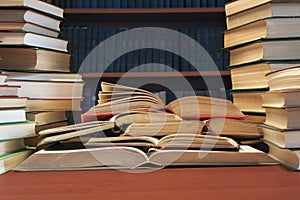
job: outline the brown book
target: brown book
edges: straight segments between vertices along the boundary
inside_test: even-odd
[[[232,138],[238,141],[257,140],[263,137],[262,136],[262,135],[258,129],[257,126],[260,122],[253,121],[251,117],[249,118],[251,119],[242,119],[244,120],[217,118],[211,119],[206,121],[206,125],[208,129],[209,132],[206,134],[214,134],[218,135]]]
[[[40,126],[53,123],[56,122],[66,121],[67,119],[64,111],[46,111],[42,112],[26,112],[26,118],[31,121],[35,121],[37,126]]]
[[[270,91],[266,93],[262,94],[263,104],[264,107],[286,108],[291,107],[300,107],[300,89],[286,89],[288,90],[284,90]]]
[[[1,69],[11,70],[30,71],[30,70],[45,71],[69,72],[69,68],[70,56],[68,53],[59,52],[40,49],[28,48],[1,47],[0,50],[0,65]]]
[[[11,9],[2,9],[1,12],[0,19],[1,23],[4,22],[25,22],[49,29],[59,32],[60,30],[60,25],[61,21],[52,17],[49,17],[45,15],[31,10]],[[38,31],[33,33],[38,33],[39,35]]]
[[[300,107],[290,108],[277,108],[267,107],[265,108],[266,112],[266,120],[265,124],[281,129],[299,129],[300,127],[299,121],[298,120],[300,116]]]
[[[81,98],[77,99],[28,99],[27,102],[27,107],[28,111],[81,111]]]
[[[289,38],[300,37],[300,28],[296,28],[300,26],[300,18],[292,18],[273,18],[261,19],[257,21],[232,29],[225,31],[224,36],[224,48],[228,48],[247,43],[261,39],[266,39]]]
[[[267,79],[265,75],[270,72],[273,71],[290,67],[300,64],[299,62],[285,61],[287,62],[264,62],[248,64],[238,67],[234,67],[230,69],[232,84],[232,89],[235,90],[256,89],[260,89],[267,88],[269,87]]]
[[[227,25],[228,29],[230,29],[261,19],[273,17],[292,17],[299,16],[300,3],[299,0],[240,0],[234,1],[229,3],[225,5],[225,9],[227,18]]]
[[[12,46],[10,47],[19,46],[27,46],[35,48],[42,48],[46,49],[59,51],[64,52],[68,52],[67,45],[68,45],[68,41],[56,38],[52,38],[47,36],[40,35],[32,33],[14,32],[10,32],[8,35],[7,32],[0,32],[0,44],[4,46]]]
[[[263,101],[261,95],[267,92],[265,91],[253,90],[249,91],[245,90],[247,91],[233,91],[232,93],[233,101],[234,105],[238,107],[241,111],[249,113],[265,113],[265,109],[266,108],[262,107]]]
[[[295,66],[278,70],[271,72],[267,74],[266,75],[268,82],[268,86],[269,84],[270,91],[279,90],[296,89],[300,89],[299,85],[300,81],[299,74],[300,76],[300,66],[298,65]]]
[[[50,15],[55,16],[53,17],[63,18],[63,14],[64,10],[63,9],[48,3],[38,0],[12,0],[8,1],[1,1],[0,3],[0,7],[3,8],[20,8],[20,7],[33,9],[44,13]]]
[[[239,47],[229,50],[230,54],[230,65],[231,67],[250,63],[255,62],[267,60],[268,61],[285,61],[298,60],[300,56],[300,39],[287,39],[285,40],[266,40],[258,41]]]

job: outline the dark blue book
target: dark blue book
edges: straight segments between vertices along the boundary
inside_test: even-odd
[[[85,58],[86,46],[86,31],[87,27],[81,27],[79,28],[79,32],[78,49],[78,60],[79,58],[78,62],[79,66],[78,66],[79,68]],[[88,71],[84,68],[83,68],[79,70],[86,72]]]
[[[210,7],[216,7],[216,0],[207,0],[207,6]]]
[[[201,0],[192,0],[192,7],[196,8],[199,7],[203,7],[201,4]],[[204,0],[202,0],[202,1],[203,1]]]
[[[98,6],[98,8],[105,8],[105,1],[107,0],[97,0],[98,4],[97,2]]]
[[[121,0],[121,8],[128,8],[128,0]]]
[[[128,8],[135,8],[135,0],[128,0]]]
[[[185,6],[185,2],[184,1],[186,0],[178,0],[178,7],[180,8],[184,8]]]
[[[193,6],[192,1],[193,0],[185,0],[185,4],[184,7],[189,8],[191,8]]]
[[[85,0],[77,0],[77,8],[83,8],[83,1]]]
[[[72,43],[73,51],[69,52],[71,53],[71,59],[72,57],[71,62],[72,63],[71,66],[72,72],[77,72],[79,68],[79,41],[78,43],[79,39],[79,29],[81,28],[77,27],[73,27],[75,28],[72,27],[72,31],[73,34],[72,39]]]
[[[178,64],[179,66],[177,70],[182,71],[188,71],[189,69],[189,61],[187,59],[189,58],[186,58],[180,57],[180,60],[178,60]],[[183,54],[189,55],[190,51],[188,42],[184,40],[184,42],[180,42],[179,44],[180,52],[185,53]],[[181,27],[180,32],[183,34],[188,37],[189,32],[189,28],[185,27],[183,28],[182,29]],[[183,37],[183,35],[180,36]]]
[[[212,1],[210,0],[201,0],[201,8],[202,7],[208,7],[207,1]],[[200,1],[200,0],[199,0],[199,1]]]
[[[83,0],[83,7],[86,8],[90,8],[90,1],[92,0]]]
[[[146,8],[150,8],[150,0],[143,0],[143,7]]]
[[[151,4],[150,7],[153,8],[158,8],[158,0],[151,0]]]
[[[158,8],[164,8],[165,6],[165,0],[158,0]]]
[[[78,0],[71,0],[70,8],[76,8],[77,7],[77,3],[76,5],[77,1]]]
[[[98,0],[90,0],[91,2],[90,3],[90,7],[93,8],[98,8]]]
[[[171,0],[165,0],[165,8],[171,8]]]
[[[143,0],[136,0],[135,3],[135,7],[138,8],[143,8]]]
[[[121,0],[114,0],[113,3],[113,8],[121,8]]]
[[[98,45],[98,28],[91,28],[91,48],[93,51],[93,53],[91,55],[91,67],[90,71],[92,72],[96,72],[97,64],[97,56],[98,58],[97,48],[96,48]]]
[[[178,1],[180,0],[171,0],[171,8],[178,8]]]
[[[105,8],[113,8],[113,1],[111,0],[105,0]]]
[[[127,48],[128,44],[127,46],[128,37],[128,33],[126,30],[122,32],[121,40],[120,44],[121,42],[121,45],[122,51],[126,51],[128,47]],[[120,58],[120,72],[126,72],[127,68],[126,66],[127,64],[127,54],[123,54]]]
[[[96,63],[97,69],[96,67],[95,72],[98,72],[102,73],[106,70],[104,70],[104,65],[105,51],[99,51],[102,49],[98,48],[96,60],[97,65]],[[98,31],[97,43],[99,44],[105,40],[106,38],[106,29],[104,28],[98,28],[97,33]]]

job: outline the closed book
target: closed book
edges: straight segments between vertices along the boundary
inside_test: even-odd
[[[0,31],[19,32],[25,32],[34,33],[51,37],[58,37],[59,33],[58,31],[52,30],[41,26],[26,22],[1,22],[0,25]]]
[[[1,134],[0,137],[0,141],[3,140],[9,140],[13,139],[31,137],[36,136],[35,131],[35,122],[25,121],[27,122],[15,123],[1,124],[0,127]]]
[[[224,32],[224,37],[225,42],[223,47],[228,48],[260,39],[266,39],[287,38],[291,38],[300,37],[300,18],[290,17],[292,18],[283,17],[285,18],[269,18],[258,20],[249,24],[244,25]]]
[[[14,0],[12,1],[1,1],[0,3],[0,7],[5,8],[5,7],[18,8],[23,7],[32,9],[54,16],[54,17],[63,18],[63,14],[64,10],[63,9],[48,3],[38,0]]]
[[[22,162],[32,153],[33,153],[33,150],[29,149],[25,149],[15,152],[6,154],[2,156],[0,156],[0,174],[2,174],[12,169],[18,165]]]
[[[50,71],[69,72],[70,54],[62,52],[47,50],[42,49],[26,48],[4,47],[0,47],[0,69],[10,70],[31,71],[37,70],[35,71]]]
[[[229,3],[225,5],[225,9],[227,18],[227,28],[230,29],[261,19],[272,17],[291,17],[300,16],[299,9],[300,5],[298,0],[291,0],[287,1],[283,0],[253,0],[255,1],[249,0],[245,0],[243,1],[234,1]]]
[[[9,22],[26,22],[34,24],[50,29],[57,31],[60,31],[60,25],[61,21],[57,19],[43,15],[33,11],[29,10],[1,10],[0,21]]]
[[[6,140],[0,141],[0,156],[3,156],[5,154],[15,152],[17,151],[25,148],[24,141],[23,137],[18,139]]]
[[[240,65],[252,62],[265,61],[263,60],[274,61],[284,61],[299,60],[300,54],[300,39],[287,39],[283,40],[261,40],[257,41],[238,47],[229,50],[230,54],[230,66]]]
[[[27,97],[24,97],[20,98],[22,97],[12,96],[0,96],[0,109],[4,109],[21,108],[25,108],[27,105]]]
[[[54,50],[65,52],[68,52],[67,47],[68,41],[60,39],[48,37],[31,33],[26,33],[12,32],[8,35],[7,32],[0,32],[0,45],[3,46],[16,46],[18,45],[23,46],[27,46],[36,47]]]

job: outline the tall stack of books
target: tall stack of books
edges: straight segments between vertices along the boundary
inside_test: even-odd
[[[35,123],[26,120],[26,104],[27,98],[17,96],[19,92],[20,87],[7,85],[6,81],[7,75],[0,72],[0,133],[1,131],[0,140],[0,174],[1,174],[11,169],[23,161],[32,151],[25,148],[24,142],[24,138],[29,137],[35,136]]]
[[[32,120],[36,122],[36,132],[47,128],[65,125],[68,123],[65,111],[69,111],[80,110],[80,102],[82,98],[83,83],[81,75],[71,74],[69,70],[70,56],[67,49],[68,41],[64,40],[58,38],[60,31],[60,24],[63,18],[63,9],[39,0],[21,0],[12,2],[2,1],[0,3],[1,14],[0,19],[0,58],[0,69],[5,71],[8,75],[7,80],[7,84],[14,86],[21,86],[18,93],[22,97],[28,97],[27,106],[27,119]]]
[[[230,66],[232,82],[232,95],[234,103],[237,106],[245,113],[257,116],[261,115],[264,117],[266,109],[262,107],[262,100],[261,95],[265,93],[269,90],[265,74],[275,70],[292,66],[300,63],[300,11],[300,1],[268,0],[263,1],[241,0],[228,2],[225,6],[227,25],[227,30],[224,34],[224,47],[228,49],[230,53]]]
[[[270,91],[266,93],[262,96],[263,100],[263,105],[266,110],[266,122],[260,127],[264,135],[264,140],[269,144],[269,154],[284,165],[294,170],[300,170],[300,126],[299,122],[300,116],[300,77],[300,66],[293,67],[287,68],[269,73],[266,76],[268,80]]]

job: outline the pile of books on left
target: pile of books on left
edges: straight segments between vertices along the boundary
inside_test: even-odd
[[[3,132],[15,131],[6,138],[1,138],[1,140],[31,136],[44,129],[67,125],[68,121],[65,111],[76,111],[80,110],[80,104],[82,97],[82,92],[84,83],[81,76],[77,74],[71,74],[69,69],[70,59],[70,55],[67,48],[68,41],[64,40],[58,38],[60,33],[60,25],[63,19],[63,9],[39,0],[28,0],[24,1],[0,1],[0,69],[6,76],[2,83],[9,85],[1,88],[4,95],[11,97],[1,98],[1,110],[5,126],[3,124]],[[36,137],[25,138],[25,145],[36,147]],[[8,106],[22,108],[14,111],[5,111]],[[3,168],[9,169],[13,166]]]
[[[13,168],[20,163],[33,152],[33,151],[25,147],[24,138],[31,137],[35,136],[35,122],[29,121],[26,120],[26,104],[27,98],[18,96],[18,92],[21,86],[13,86],[7,85],[5,81],[7,76],[6,74],[1,73],[0,76],[0,133],[1,131],[0,140],[0,174],[4,173],[9,170]]]

